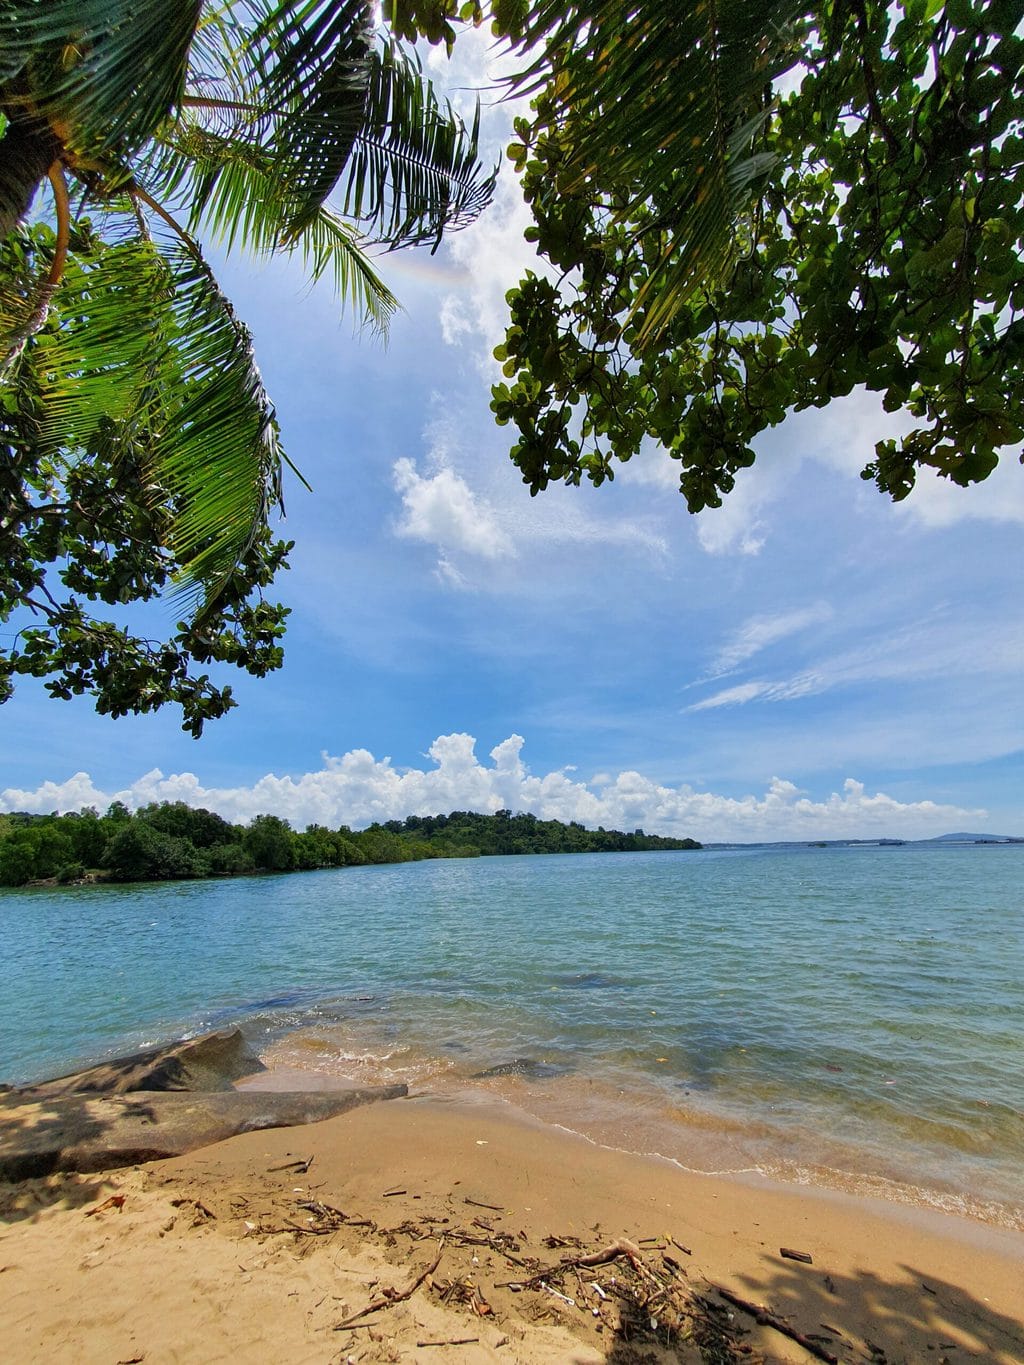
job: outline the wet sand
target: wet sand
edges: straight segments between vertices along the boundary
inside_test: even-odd
[[[688,1173],[671,1163],[610,1150],[535,1122],[505,1104],[464,1096],[384,1102],[309,1127],[250,1132],[184,1157],[98,1176],[51,1177],[0,1190],[0,1298],[4,1360],[100,1362],[430,1361],[491,1362],[807,1361],[810,1347],[843,1362],[987,1361],[1017,1365],[1024,1359],[1024,1235],[960,1218],[843,1194]],[[769,1311],[805,1340],[804,1346],[720,1296],[719,1289]],[[592,1266],[559,1267],[619,1244],[632,1248]],[[810,1257],[810,1262],[783,1257],[783,1247]]]

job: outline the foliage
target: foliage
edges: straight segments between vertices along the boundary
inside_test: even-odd
[[[879,395],[885,409],[911,420],[907,436],[879,441],[862,474],[897,500],[909,494],[922,467],[964,486],[988,477],[1003,451],[1024,439],[1021,377],[1024,357],[1024,43],[1017,0],[901,0],[893,6],[850,0],[796,4],[736,1],[686,8],[611,0],[511,0],[496,7],[496,28],[520,45],[525,65],[513,87],[535,94],[532,117],[518,120],[511,156],[534,216],[528,233],[553,269],[550,277],[529,273],[511,294],[508,334],[496,353],[507,379],[492,391],[495,416],[519,431],[511,455],[534,494],[553,480],[602,482],[652,440],[679,462],[679,483],[691,511],[717,506],[755,456],[755,438],[793,411],[819,407],[860,387]],[[480,6],[460,8],[445,0],[395,0],[400,32],[416,28],[434,41],[453,42],[459,18],[480,21]]]
[[[0,886],[20,886],[32,881],[55,880],[63,884],[83,880],[141,881],[267,873],[498,854],[629,851],[700,848],[694,840],[586,829],[578,822],[540,821],[533,815],[502,810],[492,815],[468,812],[375,823],[358,832],[344,826],[334,831],[316,823],[296,832],[285,819],[263,813],[244,826],[233,825],[215,813],[180,802],[150,803],[133,813],[116,801],[101,818],[94,809],[63,815],[0,814]]]
[[[589,830],[577,821],[541,820],[531,813],[513,813],[509,810],[500,810],[492,815],[465,811],[428,817],[410,816],[404,822],[388,821],[382,828],[397,837],[413,837],[435,850],[443,851],[449,856],[465,856],[465,850],[478,855],[495,855],[592,852],[624,852],[696,849],[702,846],[695,840],[646,835],[641,828],[631,834],[603,829]]]
[[[116,715],[177,703],[192,734],[234,705],[230,687],[214,684],[204,666],[230,663],[260,677],[279,666],[286,610],[263,597],[291,547],[271,534],[270,517],[281,506],[283,455],[274,408],[257,369],[248,332],[219,288],[200,246],[201,235],[262,254],[298,254],[312,280],[328,273],[341,297],[380,329],[398,306],[362,248],[375,242],[392,249],[428,241],[473,219],[490,197],[492,182],[477,160],[477,128],[465,128],[394,40],[375,34],[370,0],[137,0],[128,9],[118,0],[0,0],[0,614],[17,625],[13,648],[0,650],[0,702],[19,673],[44,677],[53,697],[92,693],[100,711]],[[148,640],[130,606],[168,595],[182,617],[168,639]],[[94,614],[93,602],[116,609],[117,621]],[[29,212],[40,186],[48,187],[42,211]]]

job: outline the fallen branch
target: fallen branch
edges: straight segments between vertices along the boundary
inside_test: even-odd
[[[627,1256],[636,1268],[642,1261],[642,1256],[639,1247],[627,1239],[619,1238],[600,1251],[589,1255],[577,1258],[568,1263],[584,1267],[589,1267],[604,1264],[622,1255]]]
[[[478,1343],[480,1338],[474,1337],[466,1337],[464,1338],[457,1338],[437,1340],[420,1340],[416,1342],[416,1348],[454,1346],[459,1346]]]
[[[538,1287],[545,1280],[564,1271],[577,1268],[599,1266],[614,1260],[621,1256],[626,1256],[639,1274],[645,1274],[652,1278],[651,1273],[643,1263],[639,1248],[632,1242],[627,1239],[618,1239],[602,1250],[585,1256],[565,1259],[553,1266],[539,1269],[523,1280],[506,1282],[497,1286],[515,1289]]]
[[[409,1299],[426,1279],[437,1269],[444,1251],[445,1240],[443,1236],[439,1242],[437,1254],[433,1261],[403,1290],[388,1288],[365,1308],[347,1318],[334,1326],[333,1330],[343,1330],[372,1313]]]
[[[729,1303],[753,1317],[761,1325],[768,1326],[800,1345],[814,1357],[831,1365],[838,1365],[838,1358],[827,1351],[815,1341],[797,1330],[765,1307],[743,1299],[730,1291],[719,1286],[714,1285],[716,1292]]]

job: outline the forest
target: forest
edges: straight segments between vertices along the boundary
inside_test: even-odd
[[[92,807],[75,813],[39,815],[20,812],[0,815],[0,886],[15,887],[36,883],[131,882],[275,873],[443,858],[540,853],[622,852],[700,848],[698,841],[603,829],[588,830],[581,823],[538,819],[534,814],[502,810],[490,815],[464,811],[376,823],[356,832],[344,825],[334,830],[315,823],[298,832],[286,820],[270,814],[257,815],[246,825],[232,824],[213,812],[178,802],[152,803],[134,811],[115,801],[102,816]]]

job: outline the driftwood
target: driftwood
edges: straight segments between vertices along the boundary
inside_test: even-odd
[[[391,1288],[385,1289],[382,1294],[372,1301],[368,1306],[339,1323],[335,1324],[333,1330],[345,1330],[372,1313],[409,1299],[419,1287],[437,1268],[443,1255],[445,1240],[443,1235],[439,1242],[437,1253],[433,1261],[403,1290]]]
[[[623,1238],[616,1240],[600,1251],[582,1257],[574,1258],[572,1263],[582,1267],[587,1267],[601,1265],[615,1259],[621,1255],[626,1255],[635,1266],[642,1261],[640,1249],[636,1244]]]
[[[372,1286],[366,1306],[335,1323],[332,1330],[357,1333],[387,1320],[380,1314],[412,1297],[424,1283],[446,1308],[473,1317],[461,1325],[468,1335],[424,1339],[415,1343],[420,1349],[467,1346],[485,1339],[471,1335],[477,1321],[490,1319],[502,1306],[486,1302],[479,1277],[485,1275],[494,1288],[538,1295],[527,1311],[531,1319],[557,1313],[562,1321],[597,1318],[599,1330],[609,1328],[641,1350],[647,1342],[672,1350],[699,1348],[708,1359],[741,1361],[751,1356],[744,1314],[795,1342],[815,1359],[838,1365],[837,1358],[824,1348],[838,1343],[819,1335],[803,1334],[768,1309],[712,1284],[709,1293],[698,1291],[668,1247],[685,1249],[668,1235],[646,1250],[637,1242],[622,1236],[596,1249],[572,1235],[542,1237],[539,1244],[548,1249],[544,1261],[530,1253],[528,1234],[499,1231],[496,1218],[466,1212],[465,1221],[424,1213],[388,1229],[307,1195],[278,1203],[285,1226],[256,1228],[260,1234],[289,1233],[308,1250],[340,1230],[366,1227],[370,1235],[394,1247],[398,1238],[407,1238],[411,1257],[417,1244],[431,1239],[429,1262],[399,1287]],[[491,1281],[488,1269],[469,1270],[467,1252],[478,1248],[512,1262],[521,1278],[504,1282]],[[438,1280],[436,1272],[448,1250],[450,1277]],[[295,1215],[299,1209],[310,1215],[305,1227]],[[463,1199],[472,1206],[487,1208],[480,1201]]]
[[[728,1290],[716,1285],[716,1292],[725,1300],[751,1316],[761,1325],[767,1326],[794,1341],[814,1357],[831,1365],[838,1365],[838,1358],[826,1350],[814,1340],[799,1331],[765,1307],[746,1300]]]
[[[593,1267],[605,1264],[625,1255],[639,1274],[651,1274],[643,1262],[640,1250],[635,1243],[623,1238],[613,1242],[598,1252],[579,1257],[568,1257],[554,1265],[538,1269],[525,1279],[506,1282],[497,1286],[515,1289],[542,1287],[542,1282],[557,1274],[571,1269]]]

